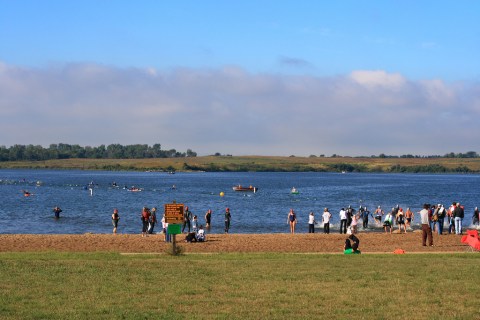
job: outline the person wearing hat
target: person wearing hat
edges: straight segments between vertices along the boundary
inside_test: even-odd
[[[228,207],[225,210],[225,233],[228,233],[229,231],[231,219],[231,215],[230,210]]]

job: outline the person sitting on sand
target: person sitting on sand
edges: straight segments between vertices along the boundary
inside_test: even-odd
[[[202,242],[206,241],[206,236],[205,232],[203,228],[203,224],[202,226],[201,224],[196,234],[196,240],[200,242]]]
[[[344,254],[360,254],[361,252],[359,249],[359,239],[353,234],[352,234],[347,238],[345,239],[344,250]],[[350,242],[353,241],[353,244]]]

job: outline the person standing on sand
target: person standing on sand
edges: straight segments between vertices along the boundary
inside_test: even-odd
[[[442,235],[443,231],[444,221],[446,215],[446,211],[443,205],[442,204],[438,204],[437,217],[437,227],[436,225],[438,235]]]
[[[357,232],[358,219],[357,214],[353,213],[352,217],[351,226],[351,234],[356,234]]]
[[[185,229],[188,225],[188,233],[190,233],[191,229],[191,223],[192,215],[191,211],[190,211],[188,206],[186,206],[185,209],[184,213],[182,229],[182,232],[183,234]]]
[[[290,226],[290,233],[293,234],[295,233],[295,228],[297,221],[296,215],[293,209],[290,209],[290,211],[287,217],[287,224],[291,225]]]
[[[399,227],[399,233],[401,233],[402,225],[405,233],[406,233],[406,228],[405,219],[404,215],[403,210],[402,208],[399,208],[395,218],[396,220],[396,222]]]
[[[455,232],[457,235],[461,235],[462,233],[462,223],[464,216],[464,210],[460,204],[461,203],[457,202],[456,207],[453,212],[453,214],[455,222]]]
[[[227,234],[229,231],[231,220],[231,216],[230,209],[227,207],[225,211],[225,233]]]
[[[322,219],[324,227],[324,232],[325,234],[329,234],[330,220],[332,215],[331,214],[328,209],[329,208],[325,208],[322,217]]]
[[[208,229],[210,228],[211,224],[211,220],[212,210],[210,209],[209,208],[205,215],[206,227]]]
[[[347,214],[344,208],[341,208],[340,213],[339,211],[340,225],[340,234],[342,234],[342,230],[344,234],[346,234],[347,228]]]
[[[475,207],[473,214],[472,221],[472,225],[474,225],[474,226],[479,224],[480,214],[480,212],[478,208],[479,207]]]
[[[141,215],[142,227],[142,237],[146,237],[147,235],[148,226],[149,222],[150,212],[149,208],[145,207],[143,207]]]
[[[113,211],[112,216],[112,223],[114,228],[113,229],[113,234],[116,234],[117,232],[118,222],[120,218],[118,213],[118,209],[115,208]]]
[[[310,212],[309,216],[308,225],[308,233],[314,233],[314,229],[315,219],[314,212]]]
[[[156,207],[153,207],[151,210],[149,219],[148,234],[153,234],[154,228],[155,225],[157,221],[156,214]]]
[[[447,212],[447,218],[449,226],[448,230],[448,234],[450,234],[453,232],[455,232],[455,226],[453,213],[455,209],[456,205],[456,202],[453,202],[451,206],[449,208]]]
[[[429,208],[430,208],[429,204],[423,204],[423,209],[419,212],[421,220],[422,234],[422,246],[427,246],[426,242],[428,237],[429,246],[433,247],[433,237],[432,230],[430,226],[429,215]]]
[[[414,218],[414,214],[409,207],[407,210],[405,214],[406,222],[406,228],[411,228],[411,223],[413,222]]]
[[[195,215],[193,216],[192,225],[192,230],[193,232],[197,232],[198,228],[198,220],[197,215]]]

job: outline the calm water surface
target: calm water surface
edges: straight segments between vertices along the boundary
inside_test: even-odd
[[[0,170],[0,233],[40,234],[55,234],[108,233],[112,232],[111,215],[113,208],[118,208],[120,216],[119,233],[139,233],[141,229],[140,213],[143,206],[157,207],[162,214],[164,204],[174,202],[187,204],[203,225],[205,212],[209,209],[213,210],[211,233],[223,233],[223,212],[228,206],[232,213],[231,233],[288,233],[287,216],[290,207],[296,211],[298,219],[297,232],[307,232],[308,212],[314,211],[319,222],[324,207],[328,207],[333,216],[333,229],[338,228],[338,210],[351,204],[357,210],[360,204],[366,206],[372,211],[380,204],[386,211],[397,204],[404,208],[411,207],[414,212],[418,211],[424,202],[449,204],[453,201],[459,201],[465,205],[465,225],[470,225],[474,207],[480,204],[479,193],[480,175],[395,174],[337,173],[180,173],[172,174],[153,172],[125,172],[38,170]],[[238,184],[258,186],[260,190],[256,193],[234,192],[231,187]],[[63,211],[59,220],[54,220],[52,210],[57,204]],[[128,192],[123,187],[135,186],[144,189],[140,192]],[[91,182],[95,185],[92,196],[85,186]],[[296,187],[300,193],[296,195],[289,194],[292,187]],[[25,198],[21,190],[29,190],[33,195]],[[112,187],[113,182],[117,182],[118,188]],[[37,187],[37,181],[42,183]],[[225,194],[222,198],[220,192]]]

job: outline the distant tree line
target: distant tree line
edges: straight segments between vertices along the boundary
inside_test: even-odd
[[[61,143],[57,144],[51,144],[47,149],[39,145],[14,145],[10,147],[0,146],[0,161],[20,161],[24,160],[33,161],[38,161],[58,159],[83,158],[104,159],[132,159],[155,158],[169,158],[192,157],[196,157],[197,153],[189,149],[185,152],[179,152],[174,149],[166,150],[162,150],[160,144],[155,144],[152,146],[145,144],[124,145],[118,144],[102,145],[95,147],[87,146],[83,147],[77,144],[72,145],[68,144]]]
[[[444,155],[416,155],[408,154],[397,156],[399,155],[387,155],[383,153],[378,155],[364,156],[357,156],[353,157],[347,156],[343,156],[335,154],[331,155],[331,158],[479,158],[480,156],[477,152],[473,151],[469,151],[465,153],[455,153],[451,152]],[[312,154],[308,157],[312,158],[316,158],[317,156]],[[319,157],[321,158],[326,157],[323,153]],[[295,157],[293,154],[289,157]]]

